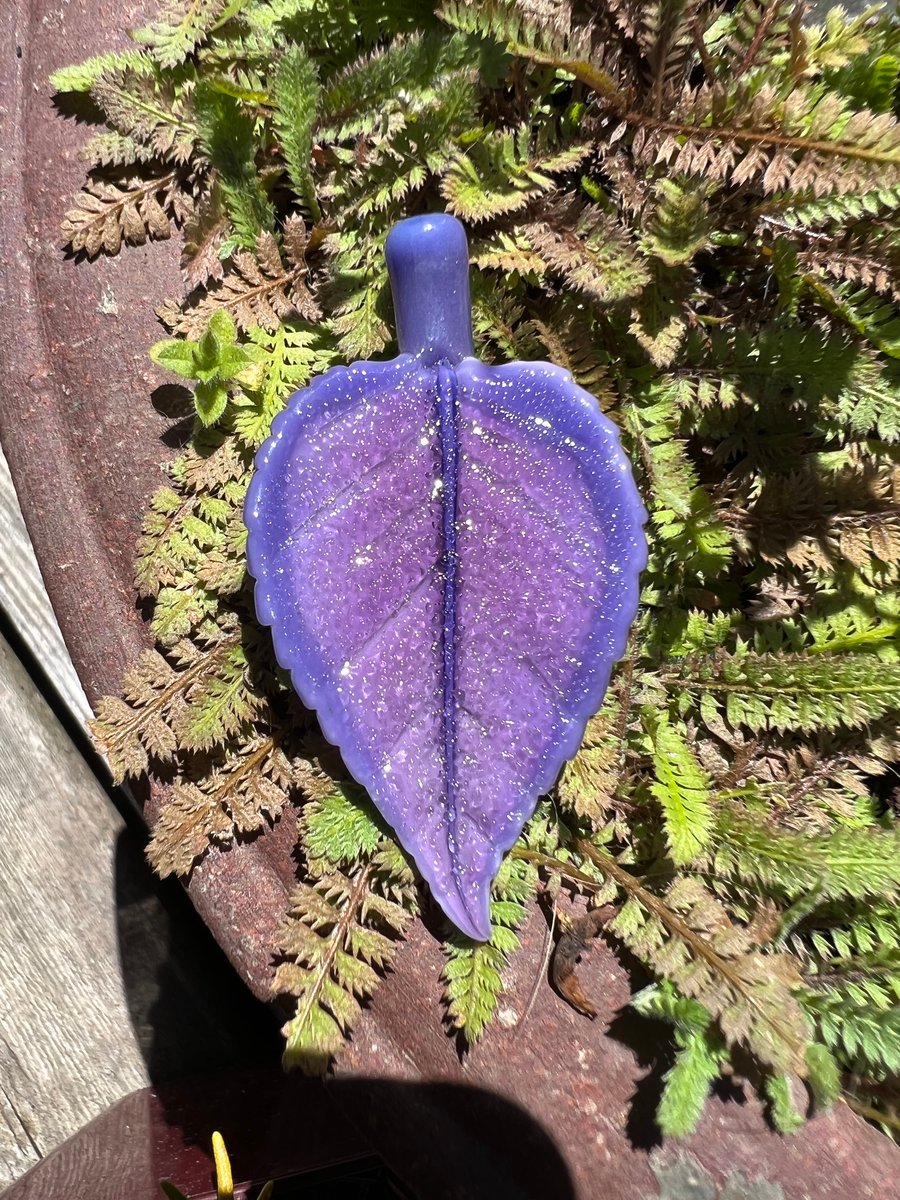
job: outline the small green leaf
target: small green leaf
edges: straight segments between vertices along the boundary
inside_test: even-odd
[[[160,1185],[161,1189],[168,1200],[189,1200],[177,1187],[167,1180],[161,1180]]]
[[[487,943],[477,943],[454,931],[443,947],[447,958],[443,973],[448,1020],[453,1027],[461,1032],[470,1046],[481,1036],[495,1012],[503,986],[503,971],[511,954],[519,948],[519,940],[515,931],[527,916],[526,901],[532,897],[536,883],[536,873],[529,863],[507,858],[503,863],[494,884],[490,908],[491,936]]]
[[[204,425],[211,425],[218,421],[224,413],[228,402],[228,389],[223,383],[213,382],[199,382],[194,393],[194,403],[197,414]]]
[[[196,378],[196,343],[180,340],[164,340],[157,343],[148,350],[149,357],[158,365],[185,379],[192,380]]]
[[[649,788],[663,810],[668,846],[676,864],[685,864],[696,858],[707,845],[713,824],[713,817],[710,799],[710,781],[688,745],[686,731],[683,726],[670,723],[666,716],[646,711],[643,720],[651,740],[655,780]]]
[[[805,1117],[796,1109],[791,1093],[791,1085],[789,1077],[781,1075],[767,1077],[765,1087],[772,1123],[780,1134],[793,1134],[805,1125]]]
[[[817,1106],[821,1108],[827,1108],[839,1097],[841,1090],[841,1079],[839,1067],[831,1050],[822,1043],[810,1043],[806,1050],[806,1061],[808,1069],[808,1083]]]
[[[324,859],[338,865],[351,865],[375,852],[385,834],[373,817],[370,803],[362,791],[351,784],[322,798],[308,802],[303,813],[303,843],[308,855],[316,859]]]
[[[721,1052],[710,1047],[705,1032],[681,1033],[674,1064],[665,1074],[663,1090],[656,1116],[660,1129],[665,1136],[684,1137],[691,1133],[700,1119],[713,1082],[718,1078],[721,1068]]]

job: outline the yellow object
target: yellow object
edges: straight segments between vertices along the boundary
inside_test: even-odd
[[[233,1200],[234,1191],[231,1164],[222,1136],[219,1132],[213,1132],[212,1137],[212,1148],[216,1172],[217,1190],[218,1200]]]

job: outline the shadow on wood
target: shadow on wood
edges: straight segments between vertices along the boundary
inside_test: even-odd
[[[118,839],[115,854],[115,902],[121,975],[132,1026],[152,1084],[192,1075],[280,1062],[282,1044],[274,1011],[254,998],[238,979],[227,960],[199,918],[178,883],[156,879],[146,861],[141,839],[128,829]]]

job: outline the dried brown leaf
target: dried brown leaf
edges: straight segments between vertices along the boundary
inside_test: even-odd
[[[277,241],[272,233],[265,231],[259,235],[255,255],[245,250],[234,250],[225,272],[188,304],[168,301],[157,310],[162,320],[178,335],[194,339],[202,336],[213,313],[220,309],[230,312],[239,328],[248,329],[257,326],[274,331],[285,317],[297,315],[307,320],[319,320],[321,312],[308,287],[307,278],[308,269],[302,256],[285,268]],[[296,220],[289,229],[290,256],[303,252],[301,237]]]
[[[175,218],[174,199],[178,185],[176,172],[149,180],[134,178],[116,182],[95,177],[75,196],[75,206],[66,213],[61,226],[66,242],[74,252],[84,251],[90,258],[102,251],[109,254],[117,254],[123,243],[142,244],[149,239],[167,239],[171,234],[171,221]]]
[[[613,906],[605,906],[572,918],[561,920],[562,932],[555,946],[550,968],[552,982],[559,993],[578,1011],[592,1019],[597,1016],[597,1009],[584,993],[576,969],[585,954],[590,952],[597,935],[614,915],[616,910]]]

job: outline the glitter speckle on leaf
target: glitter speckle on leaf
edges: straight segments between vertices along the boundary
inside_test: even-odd
[[[260,453],[247,502],[248,552],[260,619],[272,628],[276,653],[306,705],[317,710],[323,730],[394,829],[446,913],[465,934],[487,939],[490,883],[536,803],[580,744],[587,719],[598,709],[636,609],[638,573],[645,563],[644,512],[613,426],[565,371],[544,362],[489,367],[470,356],[465,255],[457,252],[462,228],[450,217],[414,218],[397,228],[405,241],[392,266],[403,353],[393,361],[334,369],[295,396]]]

